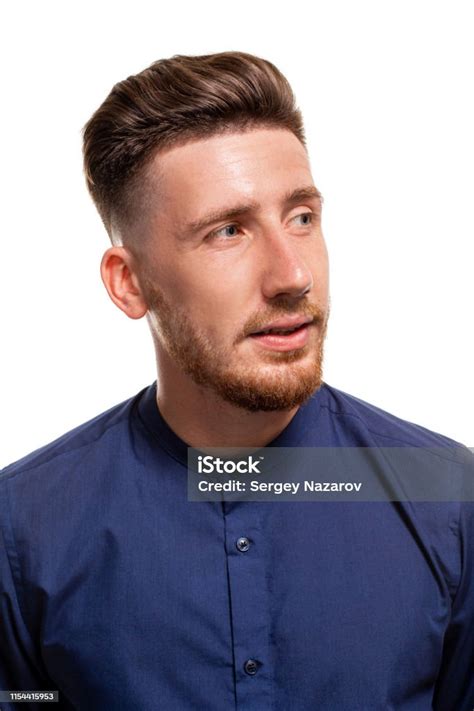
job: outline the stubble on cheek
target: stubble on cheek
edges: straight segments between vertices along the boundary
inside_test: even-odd
[[[209,371],[214,369],[216,365],[226,359],[227,354],[223,351],[216,348],[190,318],[184,309],[180,304],[171,305],[165,298],[161,290],[147,280],[144,288],[152,324],[152,333],[155,344],[164,347],[172,359],[189,375],[199,384],[208,384]]]

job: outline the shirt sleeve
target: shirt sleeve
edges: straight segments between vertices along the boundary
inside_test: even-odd
[[[15,579],[18,568],[13,539],[9,525],[9,519],[6,498],[7,494],[6,487],[7,481],[0,479],[0,690],[4,691],[51,690],[51,683],[47,679],[37,663],[38,659],[33,642],[29,633],[22,614],[17,591],[18,583]],[[0,706],[3,711],[17,708],[19,704],[2,701]],[[42,708],[37,704],[30,704],[29,708]]]
[[[471,711],[474,707],[474,501],[461,503],[458,534],[462,567],[460,581],[453,601],[450,624],[445,636],[442,661],[434,695],[433,707],[434,711],[445,711],[452,709],[458,711]]]

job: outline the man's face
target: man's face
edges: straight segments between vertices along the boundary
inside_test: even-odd
[[[151,209],[150,230],[143,250],[147,260],[140,277],[149,309],[148,316],[157,351],[158,362],[187,374],[196,383],[210,388],[226,401],[251,411],[289,409],[304,402],[321,384],[324,337],[329,314],[328,259],[320,222],[321,201],[315,190],[306,151],[290,130],[258,128],[241,133],[230,133],[188,143],[158,155],[149,173],[157,198]],[[284,330],[299,326],[292,334],[260,334],[273,327]]]

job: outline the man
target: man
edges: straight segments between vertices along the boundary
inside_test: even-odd
[[[7,690],[59,690],[60,709],[260,710],[465,710],[474,707],[474,587],[471,580],[474,546],[474,516],[470,503],[234,501],[191,502],[187,497],[187,447],[446,447],[439,461],[452,464],[451,450],[463,448],[447,438],[400,419],[328,385],[322,378],[323,345],[329,316],[328,258],[321,228],[321,197],[311,175],[301,116],[287,81],[270,62],[244,53],[168,58],[116,85],[84,129],[85,178],[112,242],[101,264],[103,282],[114,303],[132,319],[147,316],[156,352],[157,382],[135,396],[5,469],[0,480],[2,580],[0,687]]]

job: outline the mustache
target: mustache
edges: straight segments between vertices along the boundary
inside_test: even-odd
[[[269,323],[275,320],[283,318],[286,316],[297,314],[302,317],[311,318],[314,323],[318,324],[322,324],[326,318],[328,313],[317,304],[308,302],[305,303],[301,302],[297,303],[293,302],[274,308],[270,311],[261,311],[253,315],[245,324],[241,337],[244,338],[251,334],[261,330]]]

